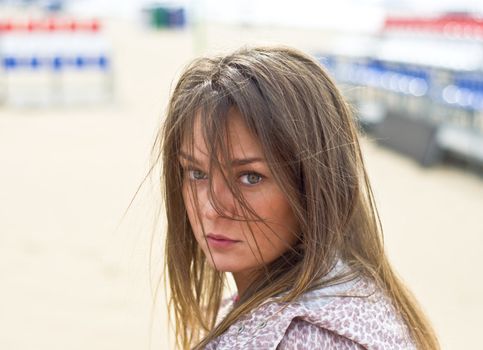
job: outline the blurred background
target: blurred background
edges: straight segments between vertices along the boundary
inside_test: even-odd
[[[470,349],[479,348],[483,289],[482,273],[483,210],[483,2],[474,0],[425,0],[253,1],[194,0],[163,2],[134,0],[0,1],[0,330],[0,349],[32,349],[173,349],[167,326],[163,284],[158,283],[162,270],[163,217],[159,215],[159,191],[155,174],[143,181],[150,168],[150,150],[173,86],[183,67],[195,56],[229,51],[244,45],[279,44],[293,46],[315,56],[327,68],[351,103],[364,134],[363,149],[385,232],[385,240],[390,261],[415,294],[434,325],[444,349]]]

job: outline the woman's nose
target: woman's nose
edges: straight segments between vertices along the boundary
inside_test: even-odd
[[[207,189],[207,199],[205,205],[205,216],[210,219],[214,219],[220,216],[234,216],[234,198],[233,193],[223,176],[219,175],[214,177],[211,182]]]

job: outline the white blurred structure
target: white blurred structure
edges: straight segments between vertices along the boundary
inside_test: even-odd
[[[483,18],[466,14],[455,14],[423,16],[419,15],[389,16],[385,21],[383,28],[376,34],[360,38],[355,37],[339,40],[322,55],[322,61],[340,82],[350,86],[348,96],[358,108],[360,122],[373,131],[382,142],[411,156],[425,165],[433,164],[447,154],[455,155],[466,162],[483,165]]]
[[[112,96],[112,76],[110,65],[109,47],[107,42],[100,32],[101,26],[99,20],[84,20],[60,19],[52,17],[36,19],[20,20],[0,19],[0,51],[2,82],[0,93],[2,102],[9,105],[32,106],[42,106],[98,103],[108,101]]]

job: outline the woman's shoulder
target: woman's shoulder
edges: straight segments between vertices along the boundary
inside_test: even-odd
[[[328,339],[342,345],[342,348],[357,349],[361,346],[365,349],[414,349],[415,347],[409,333],[408,328],[386,293],[367,277],[357,277],[356,279],[339,285],[324,287],[306,293],[293,304],[294,308],[291,315],[286,315],[298,324],[297,331],[302,338],[304,334],[299,331],[305,328],[313,331],[315,327],[323,330],[322,334],[324,339]],[[290,329],[290,325],[287,329],[286,337]],[[344,340],[350,343],[342,344]]]
[[[293,319],[276,349],[279,350],[304,349],[311,349],[352,350],[362,350],[366,349],[348,338],[339,335],[324,328],[322,328],[300,318]]]
[[[389,299],[382,290],[367,278],[359,277],[352,280],[335,285],[322,287],[309,291],[296,300],[285,303],[276,298],[268,301],[230,327],[226,333],[217,340],[217,349],[239,348],[250,349],[283,349],[300,348],[298,344],[319,344],[314,348],[373,349],[413,349],[414,347],[407,328]],[[308,345],[302,348],[310,349],[315,347]]]

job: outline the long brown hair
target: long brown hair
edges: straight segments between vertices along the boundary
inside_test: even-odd
[[[170,295],[169,299],[170,311],[174,317],[177,342],[182,349],[202,348],[211,340],[219,336],[241,317],[268,298],[285,292],[284,301],[290,301],[314,287],[328,272],[338,258],[342,258],[356,273],[370,277],[388,294],[407,325],[414,340],[420,349],[439,349],[435,334],[412,295],[394,273],[384,253],[381,227],[358,141],[358,131],[350,110],[332,80],[317,61],[294,49],[278,47],[266,48],[241,49],[229,55],[196,59],[185,69],[172,94],[165,121],[153,150],[163,162],[162,180],[164,187],[167,222],[165,265]],[[195,239],[188,219],[182,194],[183,176],[179,158],[182,141],[193,138],[195,115],[201,115],[205,140],[209,140],[212,161],[220,163],[217,155],[226,153],[226,144],[223,131],[227,126],[227,115],[230,108],[236,108],[248,127],[258,138],[274,178],[284,190],[300,227],[299,240],[296,249],[291,249],[280,259],[266,266],[260,278],[254,282],[227,316],[217,325],[216,320],[225,286],[225,274],[210,267]],[[243,204],[243,199],[234,191],[235,197]]]

